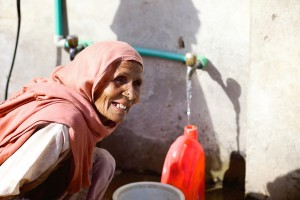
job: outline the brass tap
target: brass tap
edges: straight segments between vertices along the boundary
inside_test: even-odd
[[[187,66],[191,66],[192,67],[197,64],[197,56],[194,54],[190,53],[186,53],[185,58],[186,62],[185,63]]]

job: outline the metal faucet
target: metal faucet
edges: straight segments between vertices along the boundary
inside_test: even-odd
[[[83,45],[79,44],[78,40],[78,36],[76,35],[68,35],[66,38],[66,40],[68,45],[70,57],[71,62],[74,59],[77,54],[85,48]]]
[[[187,76],[190,81],[192,77],[192,76],[196,70],[197,69],[201,69],[202,67],[201,63],[199,62],[197,62],[197,57],[196,55],[191,53],[187,53],[185,56],[186,63],[185,61],[185,63],[188,68]]]

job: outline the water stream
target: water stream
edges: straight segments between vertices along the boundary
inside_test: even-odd
[[[189,67],[187,67],[186,82],[186,87],[187,103],[187,121],[189,125],[191,122],[191,106],[192,90],[192,82],[190,72],[191,74],[192,67],[187,66]]]

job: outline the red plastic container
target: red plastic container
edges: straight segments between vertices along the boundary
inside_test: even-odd
[[[203,149],[201,145],[198,140],[198,131],[196,126],[192,125],[187,125],[184,129],[184,134],[178,137],[175,141],[171,146],[166,156],[163,168],[161,179],[161,183],[164,183],[172,185],[180,189],[184,194],[186,200],[205,200],[205,154]]]

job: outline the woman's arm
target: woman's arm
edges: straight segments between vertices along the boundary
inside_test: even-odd
[[[55,170],[57,164],[65,158],[70,150],[68,127],[62,124],[52,123],[36,132],[9,158],[0,166],[0,197],[12,196],[19,195],[21,186],[25,186],[22,189],[28,190],[36,186],[47,178],[51,171]]]

